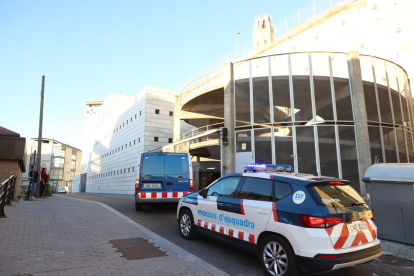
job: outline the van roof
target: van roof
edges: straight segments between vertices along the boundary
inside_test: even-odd
[[[410,182],[414,182],[414,163],[382,163],[373,165],[366,170],[364,177],[364,179],[374,181],[387,181]]]

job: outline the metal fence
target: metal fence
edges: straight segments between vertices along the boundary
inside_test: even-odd
[[[186,132],[182,135],[181,134],[181,139],[183,139],[194,136],[194,135],[198,134],[211,130],[218,129],[222,127],[224,127],[224,122],[220,122],[222,123],[218,123],[205,126],[199,127],[200,128],[195,128],[191,130]]]
[[[0,186],[0,218],[6,218],[6,216],[4,210],[6,205],[12,206],[11,205],[11,201],[14,200],[14,194],[16,182],[16,178],[17,179],[15,175],[12,175],[1,183]]]
[[[288,36],[293,34],[297,31],[299,31],[301,25],[306,28],[316,23],[320,20],[328,16],[332,13],[350,4],[360,0],[315,0],[291,15],[274,24],[275,32],[275,41],[273,45],[284,39]],[[211,65],[199,72],[191,78],[184,82],[180,87],[180,91],[184,91],[188,89],[190,85],[203,77],[219,70],[223,69],[225,63],[230,62],[235,62],[252,57],[255,53],[253,42],[253,38],[226,55],[212,63]]]

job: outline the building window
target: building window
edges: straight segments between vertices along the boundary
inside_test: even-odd
[[[155,109],[155,114],[160,114],[160,110],[159,109]]]
[[[173,116],[174,113],[171,111],[169,112],[169,116]]]
[[[123,123],[123,128],[125,125],[125,123]]]
[[[128,146],[128,144],[126,144],[125,147],[126,149]]]
[[[129,146],[131,146],[131,143],[133,142],[129,142]]]
[[[136,140],[134,140],[134,146],[136,144]]]
[[[134,167],[132,167],[132,171],[134,172]]]
[[[130,119],[132,123],[132,116]]]
[[[128,125],[128,120],[126,121],[127,123]]]
[[[168,142],[171,143],[173,142],[173,138],[168,138]]]
[[[122,145],[122,149],[123,151],[123,147]]]
[[[140,138],[138,138],[138,143],[140,143]]]
[[[264,19],[263,22],[263,28],[266,28],[266,23]]]
[[[141,110],[139,114],[141,117]]]
[[[128,172],[130,172],[130,168],[128,168]]]
[[[135,120],[137,118],[137,114],[135,114]]]
[[[154,137],[154,142],[158,142],[159,141],[159,137]]]

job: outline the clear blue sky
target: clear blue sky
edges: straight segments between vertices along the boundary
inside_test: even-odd
[[[46,75],[43,137],[52,138],[80,148],[85,106],[85,102],[94,99],[105,100],[109,94],[118,92],[119,70],[123,68],[122,89],[126,95],[134,95],[146,85],[175,90],[179,90],[180,84],[235,48],[235,32],[239,31],[239,45],[251,40],[254,18],[263,13],[272,15],[274,23],[278,22],[312,1],[308,0],[282,1],[276,0],[175,1],[132,1],[74,0],[70,1],[40,0],[0,0],[0,125],[19,133],[26,138],[38,137],[41,76]]]

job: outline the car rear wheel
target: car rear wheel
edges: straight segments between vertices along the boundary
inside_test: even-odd
[[[143,205],[138,203],[135,203],[136,211],[142,211],[143,209]]]
[[[289,275],[290,276],[297,276],[301,274],[301,270],[297,265],[294,252],[289,243],[283,238],[279,236],[275,235],[271,235],[264,239],[260,245],[259,258],[262,266],[268,275],[275,276]]]
[[[190,240],[194,239],[198,236],[195,230],[193,217],[190,210],[186,209],[181,212],[180,211],[179,223],[179,227],[181,236],[185,239]]]

